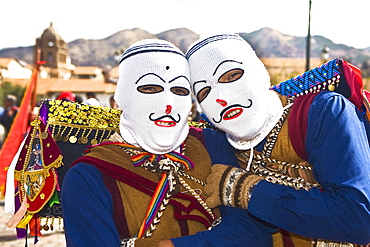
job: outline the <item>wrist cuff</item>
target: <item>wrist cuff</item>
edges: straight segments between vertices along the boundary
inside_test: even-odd
[[[251,197],[253,190],[258,183],[259,182],[264,179],[263,178],[263,177],[256,175],[251,175],[247,177],[242,184],[240,189],[236,190],[240,193],[238,197],[239,199],[240,206],[237,206],[247,210],[248,206],[248,203]]]

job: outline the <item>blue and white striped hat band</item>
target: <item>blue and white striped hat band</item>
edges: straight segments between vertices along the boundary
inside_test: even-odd
[[[237,40],[244,41],[239,35],[231,34],[221,34],[223,35],[218,35],[207,38],[195,44],[187,51],[186,56],[187,59],[194,53],[201,48],[210,43],[221,40],[228,39],[233,39]]]
[[[166,52],[175,53],[184,57],[183,53],[179,50],[169,44],[161,43],[148,43],[150,44],[136,45],[138,46],[129,47],[122,55],[119,61],[119,64],[126,59],[134,55],[141,54],[139,53],[158,52]]]

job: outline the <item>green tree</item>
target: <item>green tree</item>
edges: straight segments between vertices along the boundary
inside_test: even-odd
[[[364,60],[361,65],[362,76],[365,77],[370,77],[370,60],[368,59],[366,60]]]
[[[4,106],[4,99],[8,93],[16,96],[17,98],[17,105],[19,106],[22,99],[25,91],[25,87],[19,86],[21,85],[16,85],[9,82],[5,82],[0,85],[0,106]]]

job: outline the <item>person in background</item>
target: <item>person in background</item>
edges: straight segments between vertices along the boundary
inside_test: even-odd
[[[62,100],[71,102],[75,102],[76,98],[75,94],[73,92],[69,91],[65,91],[61,92],[57,97],[57,100]]]
[[[86,94],[87,100],[86,98],[85,104],[91,105],[94,106],[99,106],[101,105],[94,92],[87,92]]]
[[[117,103],[114,98],[114,95],[110,96],[109,100],[109,104],[110,108],[117,109],[118,107]]]
[[[348,243],[365,244],[370,243],[370,172],[369,123],[364,116],[363,97],[360,87],[361,76],[359,70],[345,61],[338,59],[299,76],[270,88],[270,80],[268,72],[248,43],[238,35],[232,34],[212,36],[195,42],[186,53],[191,72],[192,89],[205,115],[215,127],[226,133],[227,140],[235,149],[245,169],[239,169],[224,165],[214,165],[206,186],[207,203],[212,207],[223,205],[244,209],[260,221],[275,227],[275,232],[280,229],[281,238],[274,238],[274,244],[282,245],[288,242],[297,246],[325,245],[352,246]],[[235,232],[229,231],[224,233],[232,236]],[[252,241],[244,246],[255,246]],[[350,101],[343,95],[351,95]]]
[[[80,95],[76,95],[75,98],[75,102],[78,103],[83,103],[83,99]]]
[[[0,148],[1,150],[4,141],[5,133],[5,129],[3,125],[1,123],[0,125]],[[1,117],[5,110],[4,109],[1,105],[0,107],[0,117]]]
[[[5,96],[4,103],[4,110],[0,116],[0,123],[4,128],[5,130],[4,141],[7,136],[9,132],[15,118],[18,112],[17,100],[16,96],[9,94]]]
[[[5,111],[4,107],[0,106],[0,117],[4,112]]]

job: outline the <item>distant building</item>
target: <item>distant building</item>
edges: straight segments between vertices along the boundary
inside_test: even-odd
[[[32,74],[32,67],[28,64],[22,61],[19,61],[13,58],[0,58],[0,79],[23,79],[30,78]]]
[[[69,79],[71,76],[75,66],[71,64],[71,60],[68,56],[68,47],[67,43],[63,40],[51,23],[47,29],[45,29],[40,37],[36,39],[36,43],[34,47],[34,53],[35,61],[38,56],[38,52],[40,52],[40,60],[45,62],[45,63],[40,70],[40,78],[56,78]]]
[[[119,75],[119,70],[118,65],[107,72],[96,66],[76,66],[72,64],[68,54],[68,45],[61,37],[51,23],[49,27],[45,29],[40,37],[36,39],[34,50],[35,61],[39,53],[40,59],[46,63],[41,66],[36,88],[37,94],[45,98],[53,99],[63,91],[71,91],[80,96],[85,102],[87,92],[94,92],[103,106],[109,106],[109,98],[114,94]],[[261,58],[270,75],[271,81],[274,84],[281,82],[301,74],[305,72],[305,58]],[[21,86],[26,87],[30,81],[32,73],[32,67],[24,62],[11,58],[0,58],[0,82],[8,81]],[[323,62],[319,59],[312,58],[310,63],[312,68],[319,66]]]
[[[108,76],[108,81],[112,83],[117,83],[119,78],[119,66],[116,66],[110,70]]]
[[[109,75],[100,68],[96,66],[76,66],[72,64],[68,54],[68,45],[61,37],[51,22],[49,27],[45,29],[40,37],[36,39],[34,50],[35,63],[37,59],[46,62],[40,68],[39,76],[36,87],[37,94],[43,98],[55,99],[62,91],[72,91],[77,95],[81,96],[82,100],[86,100],[86,92],[94,92],[103,106],[109,106],[109,98],[114,94],[116,87],[115,83],[109,81]],[[8,81],[26,88],[30,80],[33,71],[31,66],[23,68],[21,63],[15,59],[9,58],[0,58],[0,76],[0,85],[2,81]],[[25,68],[28,70],[23,71]]]
[[[103,71],[102,69],[96,66],[81,66],[75,68],[72,73],[72,77],[76,79],[81,79],[100,80],[104,80],[104,76]]]

